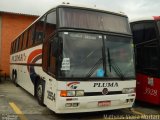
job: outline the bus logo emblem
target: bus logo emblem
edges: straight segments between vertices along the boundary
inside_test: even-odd
[[[106,88],[105,87],[102,91],[102,92],[103,95],[107,95],[108,93],[108,89]]]
[[[66,85],[72,89],[76,89],[78,86],[77,85],[81,83],[79,82],[71,82]]]

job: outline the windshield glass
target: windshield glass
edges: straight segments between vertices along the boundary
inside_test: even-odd
[[[132,40],[129,38],[110,36],[105,36],[97,34],[84,33],[72,32],[61,32],[60,35],[62,37],[63,45],[62,61],[61,62],[59,75],[60,77],[71,78],[77,77],[82,78],[98,78],[103,77],[112,78],[129,77],[129,78],[134,77],[133,51]],[[117,67],[118,65],[118,69],[117,71]]]
[[[68,32],[64,32],[59,36],[62,36],[63,40],[63,58],[61,67],[61,71],[60,76],[67,77],[86,77],[87,73],[97,61],[101,58],[102,58],[102,35],[92,34],[82,33]]]
[[[124,16],[117,15],[109,13],[95,11],[93,10],[89,10],[74,8],[59,8],[59,27],[77,28],[82,29],[98,30],[105,31],[121,33],[127,34],[131,34],[130,27],[129,28],[128,18]]]
[[[107,60],[108,62],[106,72],[108,77],[112,77],[110,78],[117,77],[133,77],[131,78],[135,77],[134,63],[133,58],[133,46],[131,38],[123,37],[113,36],[109,35],[111,36],[105,36],[105,44]]]

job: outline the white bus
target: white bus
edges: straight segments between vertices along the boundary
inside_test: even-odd
[[[136,95],[135,90],[136,85],[133,55],[132,34],[129,25],[127,16],[122,14],[106,11],[95,7],[91,8],[81,7],[83,6],[59,5],[50,10],[40,17],[14,40],[11,45],[10,66],[10,76],[13,81],[33,95],[35,95],[39,103],[45,105],[50,109],[57,113],[68,113],[83,112],[100,111],[127,108],[132,107]]]

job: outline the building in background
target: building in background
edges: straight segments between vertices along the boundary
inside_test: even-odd
[[[9,76],[9,68],[10,62],[9,64],[10,47],[11,43],[14,39],[17,36],[27,27],[36,19],[38,18],[38,15],[27,14],[22,12],[18,13],[17,11],[15,12],[14,10],[10,11],[6,10],[4,11],[0,9],[0,70],[4,70],[3,71],[2,73],[8,76]]]

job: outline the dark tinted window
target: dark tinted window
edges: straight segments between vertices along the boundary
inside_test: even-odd
[[[19,38],[19,45],[18,49],[19,51],[22,50],[23,42],[23,33]]]
[[[15,52],[19,51],[18,50],[19,40],[19,38],[16,39],[15,48]]]
[[[35,37],[34,43],[37,44],[35,43],[39,43],[43,41],[44,35],[44,29],[45,17],[42,17],[36,24]]]
[[[28,35],[28,31],[25,31],[23,39],[23,45],[22,49],[25,49],[27,46]]]
[[[33,44],[34,38],[35,40],[35,34],[34,36],[35,30],[35,26],[34,24],[31,28],[30,26],[28,33],[29,31],[28,42],[28,47],[32,46]]]
[[[45,37],[48,38],[51,34],[55,32],[56,26],[56,12],[55,11],[50,13],[47,15],[46,25],[45,32]]]
[[[132,25],[133,37],[134,43],[136,44],[148,41],[155,39],[156,39],[156,33],[155,26],[154,22],[147,22],[143,23],[137,23]]]
[[[158,75],[159,65],[158,50],[157,43],[155,40],[155,42],[144,44],[146,45],[141,45],[136,47],[136,68],[138,72],[141,72],[146,73],[153,76]]]

